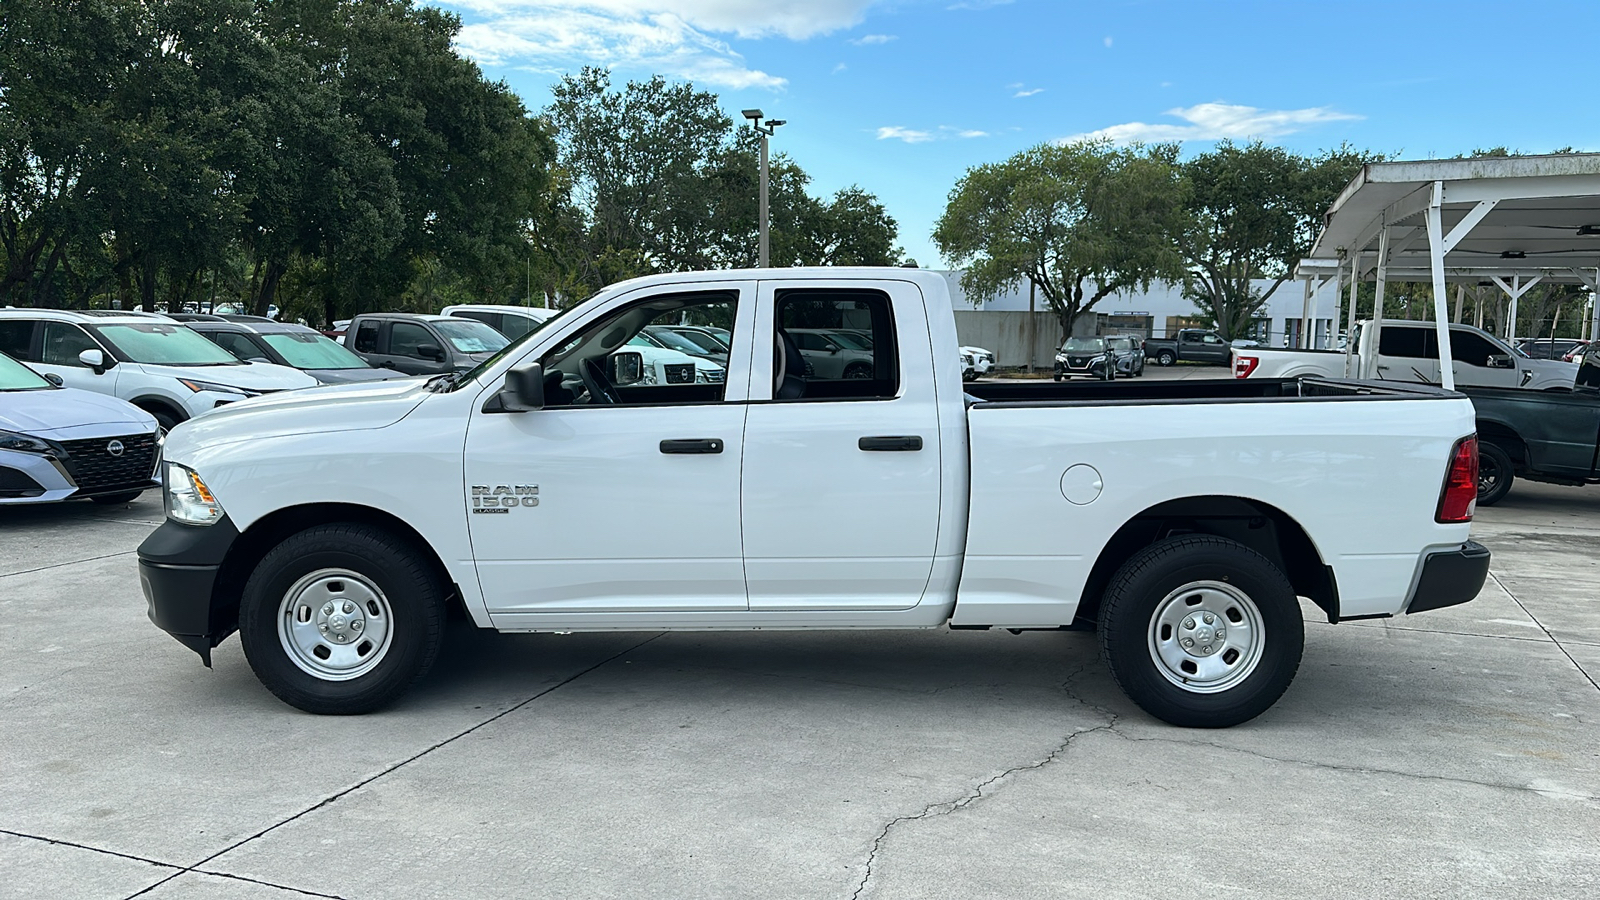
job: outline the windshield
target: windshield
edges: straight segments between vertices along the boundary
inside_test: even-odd
[[[1063,345],[1061,350],[1071,352],[1089,352],[1103,350],[1105,346],[1104,339],[1097,337],[1075,337],[1068,339]]]
[[[706,356],[720,351],[711,349],[677,332],[662,329],[649,332],[652,337],[669,348],[691,355]]]
[[[352,369],[369,368],[368,363],[340,344],[320,334],[304,332],[265,333],[260,337],[293,367],[300,369]]]
[[[546,328],[565,316],[573,309],[579,308],[599,294],[598,293],[571,307],[561,310],[549,318],[536,329],[525,334],[501,348],[492,356],[458,376],[450,384],[448,389],[452,390],[479,377],[484,371],[498,363],[503,357],[516,352],[525,344],[533,339]]]
[[[870,339],[862,335],[851,332],[837,331],[830,334],[839,344],[848,349],[863,351],[872,351],[872,343]]]
[[[4,354],[0,354],[0,391],[13,391],[49,389],[54,386],[32,370]]]
[[[481,353],[498,351],[506,347],[510,342],[505,336],[486,324],[474,320],[449,318],[432,321],[432,325],[461,353]]]
[[[245,364],[227,351],[186,327],[177,323],[141,322],[92,326],[100,336],[131,361],[144,364],[194,366],[237,365]]]

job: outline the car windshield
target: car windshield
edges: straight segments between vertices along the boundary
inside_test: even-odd
[[[141,322],[109,324],[90,326],[106,341],[131,361],[142,364],[196,366],[241,365],[245,364],[227,351],[186,327],[177,323]]]
[[[498,351],[506,347],[510,342],[503,334],[484,323],[468,319],[449,318],[432,321],[432,325],[451,343],[458,352],[467,353],[481,353]]]
[[[1070,352],[1086,352],[1103,350],[1105,346],[1104,339],[1097,337],[1071,337],[1062,345],[1062,350]]]
[[[687,332],[679,331],[678,333],[712,350],[725,353],[731,351],[728,343],[721,337],[709,331],[697,331]]]
[[[260,337],[292,366],[299,369],[353,369],[368,368],[369,364],[342,345],[320,334],[307,332],[265,333]]]
[[[832,337],[839,343],[848,349],[864,351],[872,350],[871,340],[857,333],[840,331],[831,333]]]
[[[1131,352],[1133,348],[1133,344],[1131,340],[1126,338],[1119,338],[1111,341],[1111,345],[1113,349],[1119,352]]]
[[[665,329],[655,329],[650,332],[651,336],[669,348],[678,350],[690,355],[705,356],[720,352],[699,343],[689,337],[677,332]]]
[[[49,389],[54,386],[32,370],[8,356],[0,353],[0,391],[16,391]]]

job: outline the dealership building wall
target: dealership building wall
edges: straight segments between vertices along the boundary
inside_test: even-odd
[[[973,302],[960,285],[961,271],[941,271],[949,284],[956,312],[957,331],[963,345],[983,347],[996,352],[998,366],[1027,365],[1029,334],[1033,336],[1035,364],[1048,366],[1060,341],[1059,324],[1042,299],[1036,299],[1035,312],[1030,318],[1028,285],[1023,283],[987,302]],[[1145,337],[1166,337],[1185,327],[1209,328],[1212,324],[1182,293],[1182,285],[1157,282],[1147,289],[1112,293],[1076,319],[1073,330],[1076,335],[1129,334]],[[1278,288],[1259,312],[1250,338],[1271,346],[1298,345],[1304,297],[1304,282],[1288,281]],[[1314,347],[1334,347],[1343,322],[1335,329],[1333,319],[1338,308],[1336,283],[1330,280],[1312,295]],[[1252,283],[1262,293],[1271,287],[1272,280],[1260,279]],[[1035,322],[1030,333],[1029,318]]]

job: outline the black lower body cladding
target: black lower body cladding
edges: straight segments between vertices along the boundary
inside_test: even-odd
[[[210,666],[210,651],[237,628],[237,600],[226,601],[220,607],[214,589],[221,565],[239,533],[229,520],[225,517],[207,526],[184,525],[168,519],[138,547],[140,580],[148,605],[148,616],[154,624],[200,655],[206,665]]]
[[[1406,609],[1407,614],[1428,611],[1465,603],[1475,598],[1480,591],[1487,577],[1490,563],[1490,551],[1480,544],[1469,540],[1460,549],[1431,554],[1424,561],[1421,577]]]

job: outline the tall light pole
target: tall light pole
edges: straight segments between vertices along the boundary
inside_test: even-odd
[[[776,127],[786,124],[784,120],[768,119],[763,124],[764,113],[759,109],[745,109],[742,114],[751,121],[752,126],[760,135],[759,214],[758,230],[759,234],[758,265],[762,268],[768,267],[770,262],[769,241],[768,184],[769,172],[768,156],[769,152],[768,139],[774,134]]]

